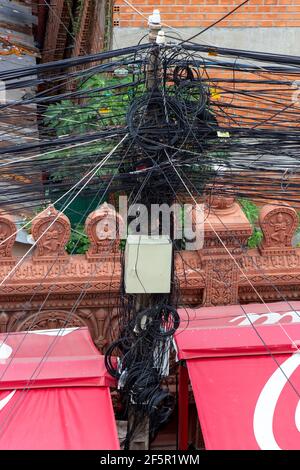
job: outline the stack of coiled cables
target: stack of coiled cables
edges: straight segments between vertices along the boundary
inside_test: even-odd
[[[179,316],[175,308],[164,303],[160,303],[140,311],[127,325],[118,339],[111,344],[105,354],[105,361],[107,369],[112,376],[118,379],[118,387],[125,402],[125,408],[127,412],[130,405],[134,406],[136,414],[141,417],[146,415],[149,419],[149,425],[150,435],[153,439],[160,426],[168,420],[174,408],[174,399],[167,389],[162,386],[162,379],[167,375],[169,354],[171,342],[171,338],[179,326],[180,322]],[[131,428],[128,434],[134,433]],[[114,356],[118,356],[117,363]]]

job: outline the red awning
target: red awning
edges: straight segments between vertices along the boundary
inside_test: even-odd
[[[205,443],[206,449],[300,449],[300,353],[297,348],[300,348],[300,302],[292,302],[263,305],[259,304],[237,306],[202,308],[195,310],[183,308],[180,312],[182,323],[175,339],[179,358],[187,360],[187,365]]]
[[[103,358],[95,347],[86,328],[70,328],[72,329],[38,331],[4,334],[0,335],[0,449],[18,450],[23,449],[52,449],[65,450],[76,449],[81,450],[96,449],[113,450],[120,449],[110,394],[108,386],[113,384],[113,380],[106,371]]]

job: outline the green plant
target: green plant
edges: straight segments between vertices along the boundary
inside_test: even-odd
[[[122,239],[121,241],[120,239],[120,243],[119,245],[120,251],[123,252],[125,251],[126,243],[126,239]]]
[[[83,97],[79,97],[74,100],[66,99],[54,104],[50,104],[45,112],[44,123],[49,132],[53,134],[57,137],[84,134],[101,130],[100,128],[125,125],[126,116],[128,105],[133,93],[133,89],[129,86],[132,80],[129,75],[122,78],[101,74],[95,74],[78,85],[77,91],[82,92]],[[71,161],[80,157],[96,156],[102,153],[108,153],[114,144],[114,138],[108,139],[87,144],[69,149],[63,149],[59,151],[45,154],[43,158],[46,160],[50,159],[62,159],[65,163],[60,169],[51,173],[50,178],[54,181],[60,180],[74,174],[74,167]],[[98,169],[97,176],[107,175],[111,174],[114,170],[105,166],[105,169]],[[85,171],[84,165],[80,165],[78,172],[78,176]],[[144,85],[137,85],[138,89]]]
[[[88,249],[90,245],[90,242],[87,236],[84,231],[84,226],[81,224],[77,224],[72,228],[71,233],[71,237],[69,241],[66,246],[66,249],[67,253],[72,254],[85,254]]]
[[[263,237],[263,234],[260,228],[255,226],[257,225],[259,214],[259,208],[250,200],[244,198],[240,198],[239,202],[247,218],[253,227],[253,231],[247,242],[248,248],[255,248],[260,245]]]
[[[249,238],[247,242],[248,247],[251,248],[255,248],[260,245],[261,242],[263,238],[263,234],[261,230],[254,227],[252,235]]]
[[[49,105],[46,111],[44,122],[47,127],[56,133],[58,137],[65,135],[74,135],[94,130],[98,130],[102,127],[118,125],[124,125],[128,105],[131,95],[131,90],[129,86],[131,80],[130,76],[120,78],[96,74],[79,84],[77,91],[82,92],[83,98],[79,97],[76,102],[68,99]]]
[[[257,223],[259,215],[259,208],[250,200],[243,198],[239,198],[239,202],[247,218],[252,225],[254,225]]]
[[[50,104],[45,112],[44,123],[49,133],[58,138],[64,136],[87,135],[92,132],[96,132],[105,127],[111,127],[125,125],[128,104],[132,94],[132,89],[129,85],[133,79],[128,75],[122,78],[103,74],[96,74],[86,79],[81,81],[76,90],[82,93],[82,97],[78,96],[74,100],[66,99],[54,104]],[[47,176],[49,183],[46,187],[46,196],[53,202],[61,196],[57,182],[64,181],[64,189],[69,180],[71,185],[75,176],[79,179],[89,170],[93,161],[97,162],[100,156],[109,152],[115,144],[117,138],[109,138],[53,152],[47,153],[42,157],[47,163],[49,159],[61,160],[63,164],[54,165],[55,170],[50,170]],[[67,212],[67,214],[73,224],[79,223],[76,214],[78,204],[82,205],[82,198],[89,200],[89,196],[85,196],[90,187],[88,185],[79,198],[78,196]],[[106,177],[116,172],[116,168],[111,165],[106,165],[98,169],[94,176],[99,178],[100,185]],[[76,166],[73,162],[79,162]]]

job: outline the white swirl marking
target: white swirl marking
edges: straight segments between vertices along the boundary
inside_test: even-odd
[[[257,401],[254,413],[253,426],[255,438],[261,450],[281,450],[276,441],[273,431],[273,422],[276,406],[279,398],[288,380],[300,364],[300,353],[296,352],[287,359],[271,376],[263,388]],[[300,433],[300,407],[298,402],[295,414],[295,421],[297,429]]]
[[[4,399],[0,400],[0,411],[4,408],[11,399],[15,393],[16,391],[17,390],[13,390],[10,394],[7,395]]]
[[[73,328],[63,328],[59,329],[39,330],[35,330],[28,332],[31,334],[37,335],[56,336],[66,336],[79,328],[75,327]]]
[[[12,348],[8,345],[3,342],[1,343],[0,344],[0,361],[8,359],[12,353]]]
[[[295,422],[297,430],[300,432],[300,401],[299,401],[296,408],[295,417]]]

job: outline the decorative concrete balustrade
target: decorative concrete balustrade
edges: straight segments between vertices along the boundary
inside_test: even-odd
[[[0,332],[30,329],[56,328],[68,326],[88,326],[96,345],[102,350],[112,338],[120,298],[121,271],[120,232],[124,220],[109,206],[105,204],[88,216],[84,227],[91,243],[88,252],[83,255],[68,255],[64,249],[71,235],[70,222],[66,216],[52,208],[47,209],[38,215],[32,223],[31,234],[36,243],[32,256],[27,256],[22,262],[13,256],[16,227],[11,216],[0,214]],[[233,198],[216,196],[210,199],[204,225],[204,247],[197,251],[178,251],[175,255],[175,279],[181,291],[181,302],[186,305],[222,305],[257,301],[294,300],[300,300],[300,248],[292,247],[292,239],[298,225],[297,211],[287,205],[266,205],[261,209],[259,223],[263,233],[263,240],[257,249],[247,249],[247,241],[252,232],[252,228],[239,205]],[[112,232],[110,220],[117,220],[116,232]]]

